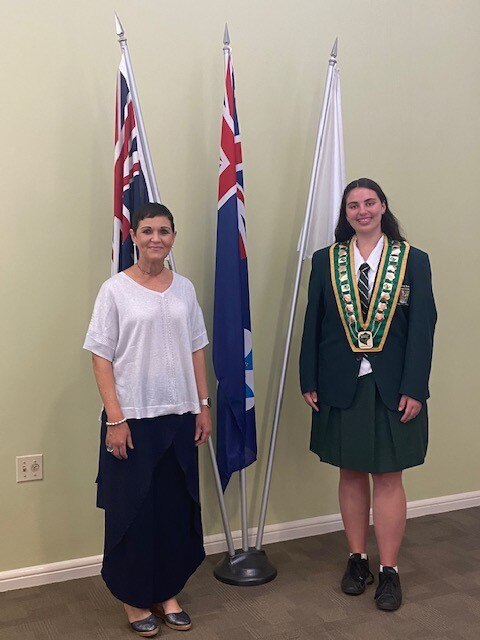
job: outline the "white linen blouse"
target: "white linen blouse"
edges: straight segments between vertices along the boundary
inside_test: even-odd
[[[197,300],[194,285],[186,278],[174,272],[171,286],[164,292],[153,291],[139,284],[121,271],[105,282],[99,290],[83,348],[112,362],[117,397],[125,418],[129,419],[146,418],[170,414],[201,413],[193,366],[192,353],[206,346],[208,341],[203,315]]]

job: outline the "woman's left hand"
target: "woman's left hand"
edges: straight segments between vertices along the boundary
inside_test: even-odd
[[[210,408],[202,405],[201,409],[201,413],[196,415],[195,441],[195,445],[198,446],[203,444],[207,441],[210,436],[212,427],[211,426],[211,421]]]
[[[400,420],[403,424],[414,418],[418,415],[422,407],[422,403],[416,400],[405,395],[402,395],[400,401],[398,408],[399,411],[404,411],[404,414]]]

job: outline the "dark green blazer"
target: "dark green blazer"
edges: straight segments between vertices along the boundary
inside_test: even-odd
[[[408,305],[397,304],[385,344],[381,352],[368,354],[376,384],[382,399],[389,409],[397,410],[400,396],[404,394],[423,403],[429,396],[428,382],[431,366],[434,330],[437,317],[432,289],[430,263],[426,253],[411,246],[403,284],[410,286]],[[353,352],[348,343],[338,311],[330,276],[329,247],[314,253],[300,357],[300,383],[302,392],[317,391],[319,403],[346,409],[352,403],[355,393],[362,354]]]

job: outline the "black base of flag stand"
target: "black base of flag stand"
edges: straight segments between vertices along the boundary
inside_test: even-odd
[[[273,580],[277,575],[277,570],[270,562],[266,554],[263,550],[258,550],[254,547],[250,547],[248,551],[236,550],[235,554],[232,558],[227,552],[214,569],[214,576],[220,581],[227,584],[238,586],[254,586],[264,584]]]

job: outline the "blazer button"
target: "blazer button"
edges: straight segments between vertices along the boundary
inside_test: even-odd
[[[358,355],[354,358],[358,361],[361,361],[362,360],[362,356],[358,356]]]

